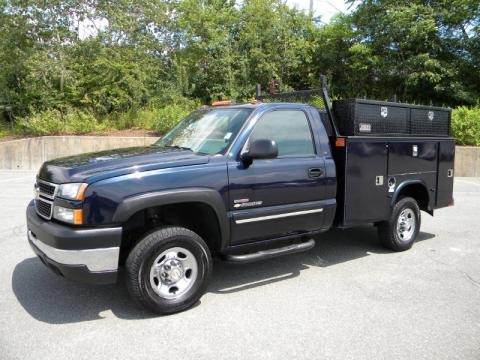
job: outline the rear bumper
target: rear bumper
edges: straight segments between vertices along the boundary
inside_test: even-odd
[[[122,230],[121,227],[90,229],[77,229],[41,219],[36,213],[32,201],[27,209],[28,240],[33,250],[37,254],[44,264],[58,274],[70,279],[85,282],[103,284],[116,282],[117,275]]]

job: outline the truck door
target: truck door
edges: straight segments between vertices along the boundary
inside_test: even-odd
[[[325,162],[322,153],[316,149],[309,120],[306,113],[299,109],[281,109],[266,112],[257,122],[246,142],[258,139],[274,140],[277,144],[279,153],[276,159],[255,159],[249,167],[232,158],[228,163],[229,183],[229,203],[232,244],[236,244],[269,238],[279,237],[299,232],[304,232],[322,228],[325,208],[328,201],[324,200]]]

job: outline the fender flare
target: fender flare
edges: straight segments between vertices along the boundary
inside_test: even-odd
[[[424,189],[427,195],[427,206],[429,206],[430,202],[430,194],[426,185],[424,181],[422,180],[416,179],[418,180],[406,180],[401,183],[395,190],[394,194],[392,196],[391,205],[392,209],[393,207],[397,201],[400,194],[404,188],[411,185],[415,185],[420,184]]]
[[[221,250],[228,246],[230,230],[230,226],[223,199],[218,191],[207,188],[183,188],[171,190],[160,191],[141,194],[132,196],[124,199],[117,208],[113,216],[114,223],[122,223],[128,220],[134,214],[139,211],[149,208],[158,206],[192,202],[202,203],[211,207],[215,212],[217,219],[221,237]]]

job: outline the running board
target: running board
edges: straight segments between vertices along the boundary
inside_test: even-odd
[[[295,244],[288,245],[280,248],[264,250],[253,253],[244,254],[238,255],[226,255],[225,259],[229,262],[236,263],[245,263],[272,258],[278,256],[306,251],[312,249],[315,245],[315,240],[311,239],[307,241]]]

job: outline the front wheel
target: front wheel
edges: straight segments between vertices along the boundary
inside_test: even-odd
[[[145,236],[133,249],[128,256],[126,264],[127,280],[127,288],[131,296],[136,302],[158,314],[167,314],[182,311],[194,305],[206,290],[212,266],[212,259],[208,246],[197,234],[187,229],[179,227],[165,227],[154,231]]]
[[[394,251],[403,251],[411,248],[420,230],[421,220],[420,210],[416,200],[410,197],[405,197],[398,201],[393,208],[391,216],[389,220],[378,224],[378,234],[381,241],[385,247]]]

